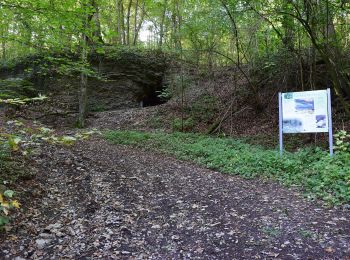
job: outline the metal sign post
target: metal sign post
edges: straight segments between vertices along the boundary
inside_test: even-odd
[[[280,155],[282,158],[283,152],[283,117],[282,100],[282,93],[279,93],[279,125],[279,137],[280,151]]]
[[[328,124],[329,130],[328,128],[329,138],[329,143],[330,155],[333,156],[333,137],[332,120],[332,116],[331,99],[331,92],[329,88],[327,89],[328,107]]]
[[[329,143],[330,155],[333,156],[333,138],[332,121],[331,98],[331,92],[329,88],[326,90],[321,90],[300,92],[280,93],[278,94],[279,102],[279,141],[280,155],[283,156],[283,134],[294,133],[324,133],[328,132],[329,136]]]

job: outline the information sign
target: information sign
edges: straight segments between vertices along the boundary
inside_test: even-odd
[[[331,111],[331,106],[330,89],[322,90],[299,92],[279,93],[279,103],[280,137],[280,143],[281,155],[283,150],[283,134],[298,133],[316,133],[329,132],[330,151],[332,156],[333,152],[332,124]]]

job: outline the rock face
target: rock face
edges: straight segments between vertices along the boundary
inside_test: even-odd
[[[153,51],[145,51],[125,50],[105,47],[104,54],[91,54],[90,59],[92,68],[100,78],[88,78],[89,104],[89,110],[93,112],[136,107],[140,106],[141,101],[145,106],[160,104],[162,102],[157,96],[164,86],[163,82],[167,69],[167,62],[164,53]],[[58,67],[63,65],[58,63],[60,58],[56,58],[55,63],[43,57],[28,57],[25,61],[9,68],[0,68],[0,80],[5,80],[11,78],[22,79],[26,81],[30,81],[38,92],[54,97],[57,101],[54,106],[65,111],[76,111],[78,107],[79,73],[69,76],[62,76],[56,72]],[[70,59],[75,60],[74,55]],[[42,72],[50,68],[44,73]]]
[[[162,102],[157,96],[164,86],[163,81],[167,66],[164,58],[158,54],[154,53],[150,53],[144,56],[128,53],[124,53],[116,59],[106,56],[99,60],[93,61],[95,67],[108,81],[91,81],[90,85],[91,99],[90,98],[91,106],[97,110],[108,110],[129,107],[139,106],[141,100],[145,106],[158,104]]]

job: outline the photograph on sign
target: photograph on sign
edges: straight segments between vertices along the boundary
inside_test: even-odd
[[[328,121],[327,90],[318,90],[316,91],[297,92],[285,93],[282,94],[282,107],[283,129],[283,133],[301,133],[324,132],[328,132]]]

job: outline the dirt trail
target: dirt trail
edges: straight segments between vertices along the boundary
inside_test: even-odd
[[[305,200],[296,192],[272,183],[259,180],[245,180],[238,177],[225,175],[155,153],[134,150],[129,147],[109,145],[104,140],[96,139],[80,142],[69,148],[47,147],[44,154],[34,159],[33,166],[39,170],[37,179],[41,182],[42,196],[33,202],[17,231],[11,231],[6,238],[2,237],[0,258],[35,259],[64,259],[68,258],[81,259],[89,258],[118,259],[124,258],[141,259],[147,258],[156,259],[172,258],[193,259],[350,259],[350,227],[349,210],[325,209]]]

